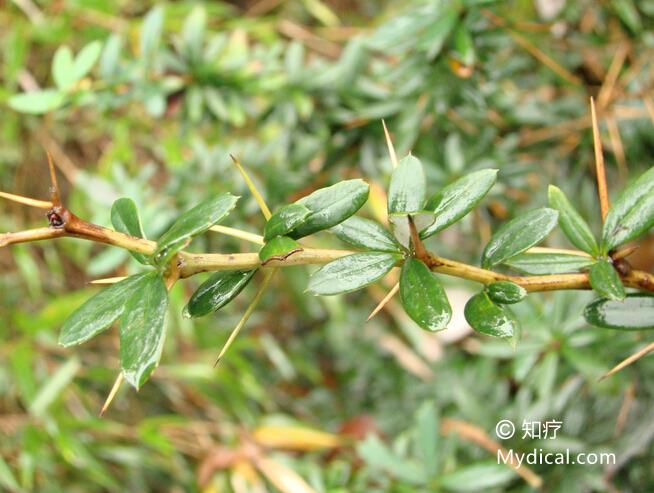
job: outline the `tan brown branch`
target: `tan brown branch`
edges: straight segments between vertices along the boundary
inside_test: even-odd
[[[496,272],[442,257],[421,249],[421,259],[435,272],[484,284],[505,280],[511,281],[523,287],[530,292],[583,289],[590,289],[588,275],[582,272],[565,274],[529,276],[516,276]],[[115,246],[135,252],[151,255],[155,251],[156,243],[152,241],[134,237],[82,220],[66,209],[63,207],[55,209],[64,223],[61,228],[50,227],[11,233],[0,234],[0,246],[63,237],[74,237]],[[225,270],[244,270],[257,268],[262,265],[257,253],[198,253],[180,252],[177,257],[180,280],[202,272]],[[347,250],[306,248],[284,260],[273,260],[267,266],[280,267],[324,264],[355,252]],[[624,286],[654,292],[654,274],[637,270],[628,270],[621,274]]]

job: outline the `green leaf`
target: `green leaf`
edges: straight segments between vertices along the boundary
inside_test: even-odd
[[[618,198],[612,205],[609,210],[603,227],[602,250],[605,254],[617,247],[639,236],[649,230],[654,224],[654,167],[652,167],[622,192]]]
[[[597,299],[587,305],[584,311],[584,316],[587,322],[598,327],[621,330],[639,330],[654,329],[654,295],[650,294],[636,293],[632,293],[627,295],[623,301],[619,301],[602,298]]]
[[[518,322],[513,313],[506,307],[498,305],[493,302],[484,290],[470,299],[465,306],[464,313],[466,319],[472,328],[479,332],[490,336],[504,338],[513,338],[519,327]]]
[[[273,260],[282,261],[284,260],[293,254],[303,250],[301,246],[296,241],[289,237],[285,236],[277,236],[267,242],[260,250],[259,257],[263,265],[264,265]]]
[[[54,82],[58,89],[65,90],[75,83],[77,79],[75,78],[73,54],[71,48],[65,45],[59,47],[55,53],[53,58],[51,71]]]
[[[514,304],[523,300],[527,296],[527,291],[522,287],[510,281],[500,281],[491,283],[487,286],[486,290],[491,300],[496,303],[505,304]]]
[[[400,279],[400,294],[402,304],[406,312],[421,328],[432,331],[438,331],[446,328],[451,318],[452,312],[447,296],[437,276],[420,260],[413,258],[407,258],[402,267]]]
[[[273,214],[267,222],[264,229],[264,240],[267,241],[276,236],[282,236],[286,235],[298,226],[304,223],[307,217],[311,214],[311,210],[299,203],[294,203],[282,207]]]
[[[392,235],[380,224],[374,220],[363,218],[356,216],[352,216],[340,224],[335,226],[331,229],[337,236],[341,240],[351,245],[358,247],[376,251],[389,252],[400,252],[401,248]]]
[[[245,271],[220,271],[215,273],[203,283],[198,288],[191,297],[184,311],[184,316],[189,317],[200,317],[218,310],[233,300],[245,287],[250,281],[257,269]]]
[[[438,473],[439,467],[439,451],[441,450],[440,435],[440,419],[435,402],[430,400],[422,404],[416,413],[415,422],[415,426],[413,432],[413,440],[415,444],[417,453],[422,464],[430,476],[434,476]]]
[[[168,294],[162,278],[157,272],[151,272],[144,278],[127,302],[120,324],[120,361],[125,380],[137,389],[145,382],[159,362],[165,338],[165,321],[168,303]]]
[[[495,184],[498,170],[494,169],[484,169],[469,174],[448,185],[430,199],[425,206],[425,210],[434,211],[436,221],[423,231],[420,236],[424,239],[446,228],[461,219],[476,206]]]
[[[164,13],[162,6],[156,6],[149,11],[145,16],[140,31],[140,55],[142,59],[148,61],[159,47],[163,25]]]
[[[474,65],[476,57],[474,43],[471,35],[464,23],[460,23],[456,29],[454,35],[454,46],[457,57],[464,65],[469,66]]]
[[[75,58],[74,62],[73,73],[74,80],[76,82],[86,76],[91,70],[98,60],[102,51],[102,42],[96,40],[89,43],[81,49]]]
[[[191,11],[184,21],[181,37],[182,35],[183,48],[187,57],[193,61],[197,61],[201,54],[203,44],[206,32],[207,13],[203,6],[197,4]]]
[[[486,462],[466,466],[451,473],[444,475],[440,478],[440,485],[448,491],[465,493],[472,492],[488,491],[493,488],[493,492],[499,487],[506,485],[515,478],[515,472],[509,466],[493,462]]]
[[[549,203],[550,207],[559,211],[559,224],[566,235],[573,245],[582,250],[592,255],[597,255],[599,251],[599,247],[587,223],[573,207],[563,192],[556,186],[550,185],[548,191]]]
[[[424,205],[426,184],[424,170],[420,161],[415,157],[409,154],[402,159],[393,171],[388,192],[388,214],[415,212],[422,210]]]
[[[381,278],[392,269],[401,258],[399,254],[380,252],[366,252],[349,255],[330,262],[314,273],[311,277],[307,290],[316,295],[332,295],[354,291],[374,282]]]
[[[589,271],[589,281],[593,289],[601,296],[613,300],[623,300],[626,294],[621,279],[611,263],[605,259],[601,259],[592,266]]]
[[[451,7],[446,9],[438,18],[436,21],[427,26],[421,37],[419,46],[427,50],[427,54],[430,59],[436,57],[441,51],[444,44],[455,26],[459,16],[458,8]]]
[[[556,225],[558,218],[558,212],[548,208],[540,208],[526,213],[513,219],[498,229],[487,244],[482,256],[482,267],[487,268],[499,264],[512,257],[530,248],[544,239]]]
[[[115,230],[132,236],[138,238],[145,238],[141,222],[137,208],[134,202],[128,198],[120,198],[113,203],[111,211],[111,221]],[[149,257],[144,254],[136,252],[129,252],[135,259],[142,264],[149,264]]]
[[[208,199],[182,214],[162,236],[158,241],[154,256],[160,264],[164,264],[176,253],[185,246],[187,240],[205,231],[212,226],[221,221],[231,212],[239,198],[228,193],[224,193]]]
[[[311,212],[304,222],[294,230],[290,236],[297,239],[334,226],[356,213],[367,200],[369,192],[369,185],[359,178],[340,182],[331,186],[317,190],[309,195],[300,199],[296,203],[306,206]]]
[[[127,301],[138,287],[142,284],[148,274],[144,273],[129,277],[101,291],[88,300],[67,319],[62,327],[58,343],[65,347],[80,344],[90,339],[109,326],[122,315]]]
[[[16,111],[31,114],[43,114],[57,109],[63,105],[66,99],[66,95],[62,92],[52,89],[41,90],[17,94],[9,98],[8,105]]]
[[[525,253],[515,256],[503,262],[504,264],[515,270],[524,274],[535,275],[558,274],[574,272],[578,272],[594,264],[595,260],[590,257],[568,254],[532,253]]]

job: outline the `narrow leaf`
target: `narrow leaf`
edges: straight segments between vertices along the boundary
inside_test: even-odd
[[[111,211],[111,218],[112,224],[115,230],[138,238],[145,238],[139,214],[135,204],[130,198],[120,198],[113,203]],[[129,252],[135,259],[142,264],[148,264],[149,260],[147,255],[135,252]]]
[[[621,330],[639,330],[654,329],[654,295],[639,293],[627,294],[623,301],[619,301],[602,298],[597,299],[587,305],[584,311],[584,316],[587,322],[598,327]]]
[[[476,57],[474,43],[470,33],[462,21],[456,29],[454,35],[454,45],[456,54],[459,60],[465,65],[469,67],[474,65]]]
[[[491,300],[496,303],[505,304],[514,304],[523,300],[527,296],[527,291],[522,287],[510,281],[500,281],[489,284],[486,289],[486,290]]]
[[[331,229],[337,236],[341,240],[353,246],[376,251],[389,252],[401,252],[400,246],[389,232],[379,223],[374,220],[353,216],[340,224],[335,226]]]
[[[154,254],[158,261],[163,264],[168,260],[178,251],[183,248],[185,244],[190,238],[203,232],[215,224],[223,220],[231,211],[235,206],[239,197],[226,193],[208,199],[182,214],[162,236],[158,241],[156,250]]]
[[[76,82],[74,71],[73,51],[67,45],[61,45],[56,51],[53,58],[51,71],[52,73],[52,77],[58,89],[65,90]]]
[[[602,241],[603,253],[607,253],[617,247],[639,236],[649,230],[654,224],[654,166],[642,175],[632,184],[624,190],[610,208],[604,224]]]
[[[66,97],[64,93],[53,89],[44,89],[46,90],[35,91],[17,94],[9,98],[8,105],[16,111],[31,114],[41,114],[58,109],[64,104]]]
[[[132,294],[125,307],[125,312],[121,318],[120,329],[120,361],[125,380],[137,389],[145,382],[159,362],[165,338],[165,319],[168,303],[168,294],[162,278],[156,271],[148,274]]]
[[[544,239],[555,226],[558,220],[558,212],[548,208],[540,208],[526,213],[513,219],[498,229],[487,244],[482,256],[482,266],[486,268],[499,264],[512,257],[530,248]]]
[[[282,207],[273,214],[267,222],[264,229],[264,240],[267,241],[276,236],[282,236],[286,235],[298,226],[304,223],[307,217],[311,214],[311,210],[299,203],[294,203]]]
[[[424,170],[420,161],[412,155],[408,155],[400,160],[399,164],[393,171],[388,192],[388,214],[414,212],[422,210],[424,205],[426,184]]]
[[[594,290],[601,296],[613,300],[623,300],[626,294],[621,279],[611,263],[604,259],[600,259],[589,269],[589,281]]]
[[[444,475],[440,478],[440,483],[445,490],[460,493],[476,493],[482,491],[501,491],[505,489],[501,486],[506,486],[513,481],[516,475],[515,471],[506,465],[493,462],[487,462],[469,465],[448,474]]]
[[[327,264],[313,274],[310,279],[308,291],[317,295],[332,295],[354,291],[374,282],[381,278],[392,269],[402,256],[398,254],[379,252],[355,253],[338,259]]]
[[[91,42],[82,48],[75,58],[73,69],[73,75],[75,82],[81,79],[87,75],[96,63],[98,60],[102,51],[102,43],[98,40]]]
[[[259,253],[259,257],[263,265],[264,265],[273,260],[282,261],[284,260],[293,254],[303,250],[301,246],[296,241],[289,237],[285,236],[277,236],[266,243],[261,249]]]
[[[101,291],[88,300],[67,319],[62,327],[59,339],[59,343],[64,346],[68,346],[80,344],[88,340],[110,326],[123,312],[127,301],[138,287],[143,283],[148,274],[144,273],[129,277]]]
[[[146,60],[150,59],[158,48],[159,47],[163,25],[164,16],[163,15],[163,8],[160,6],[156,6],[149,11],[145,16],[140,31],[140,55],[142,59]]]
[[[233,300],[247,285],[256,271],[256,269],[247,271],[218,271],[198,287],[191,297],[184,311],[184,316],[191,317],[198,317],[206,315],[221,308]]]
[[[304,222],[292,232],[291,236],[296,239],[337,225],[358,211],[368,198],[369,190],[369,185],[360,179],[353,179],[340,182],[332,186],[320,189],[301,199],[296,202],[307,207],[311,212]]]
[[[436,221],[420,234],[423,239],[435,234],[461,219],[475,207],[489,191],[496,182],[498,169],[484,169],[469,174],[447,186],[430,199],[425,207],[426,210],[434,211]]]
[[[494,337],[507,338],[513,338],[518,328],[518,322],[514,315],[508,308],[498,305],[493,302],[485,291],[482,292],[472,297],[467,303],[464,310],[464,314],[466,319],[472,328],[478,332]]]
[[[445,329],[451,318],[452,312],[447,296],[437,276],[420,260],[413,258],[407,258],[402,267],[400,282],[400,293],[402,304],[407,314],[423,329],[434,331]]]
[[[549,204],[552,208],[559,211],[559,224],[566,235],[573,245],[582,250],[592,255],[596,255],[599,251],[599,247],[587,223],[574,208],[565,195],[557,186],[550,185],[548,190]]]
[[[524,274],[535,275],[558,274],[576,272],[588,267],[595,263],[594,259],[586,256],[567,254],[531,253],[525,253],[515,256],[503,262],[504,264],[517,271]]]

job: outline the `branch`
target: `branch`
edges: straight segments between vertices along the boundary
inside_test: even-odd
[[[34,229],[20,232],[0,234],[0,247],[12,244],[62,237],[73,237],[120,247],[131,251],[150,255],[155,251],[156,243],[152,241],[134,237],[84,221],[62,206],[53,210],[61,222],[61,226]],[[488,284],[497,281],[511,281],[523,287],[530,292],[583,289],[590,289],[588,273],[577,273],[530,276],[515,276],[496,272],[442,257],[430,252],[421,250],[421,259],[435,272],[484,284]],[[202,272],[225,270],[244,270],[257,268],[262,265],[257,253],[199,253],[179,252],[177,258],[178,278],[183,279]],[[355,252],[348,250],[306,248],[284,260],[273,260],[266,264],[267,267],[285,267],[290,266],[324,264]],[[654,274],[643,271],[627,269],[621,276],[624,285],[646,291],[654,292]]]

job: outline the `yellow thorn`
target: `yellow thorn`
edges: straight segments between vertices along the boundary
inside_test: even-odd
[[[263,295],[273,276],[277,269],[272,269],[264,273],[266,274],[254,298],[246,310],[241,319],[233,330],[221,351],[214,365],[215,368],[223,357],[235,339],[250,317]]]
[[[115,277],[99,279],[94,280],[90,281],[90,284],[102,285],[107,284],[112,284],[117,283],[127,278],[123,276],[124,277]]]
[[[262,196],[238,159],[234,156],[230,154],[231,158],[243,177],[250,191],[254,197],[258,204],[266,220],[267,220],[272,216],[271,212]]]
[[[251,233],[234,228],[224,226],[220,225],[216,225],[209,228],[212,231],[220,233],[237,238],[257,244],[262,245],[265,243],[262,236]]]
[[[399,290],[399,283],[398,281],[387,294],[380,302],[371,313],[366,320],[366,322],[371,320],[376,314],[378,314],[391,299]]]
[[[391,138],[384,120],[382,118],[382,123],[386,140],[387,145],[390,158],[394,168],[397,168],[398,162],[395,150]]]
[[[609,206],[607,185],[604,161],[598,123],[594,100],[591,96],[590,101],[595,156],[596,171],[600,204],[602,219],[604,221],[608,212]]]
[[[19,203],[33,207],[45,209],[51,209],[53,205],[52,202],[39,200],[0,191],[0,197],[1,197],[14,202]]]
[[[102,417],[109,407],[111,403],[116,395],[123,381],[124,377],[122,371],[121,371],[116,379],[110,392],[107,398],[104,403],[100,412],[100,416]]]
[[[598,381],[601,381],[611,376],[645,356],[650,352],[654,351],[654,343],[650,343],[649,345],[630,356],[617,365],[612,369],[601,377]]]
[[[48,164],[49,168],[51,185],[51,196],[52,202],[54,206],[60,206],[61,202],[58,184],[56,176],[56,172],[54,164],[52,157],[50,153],[46,151],[48,160]]]

